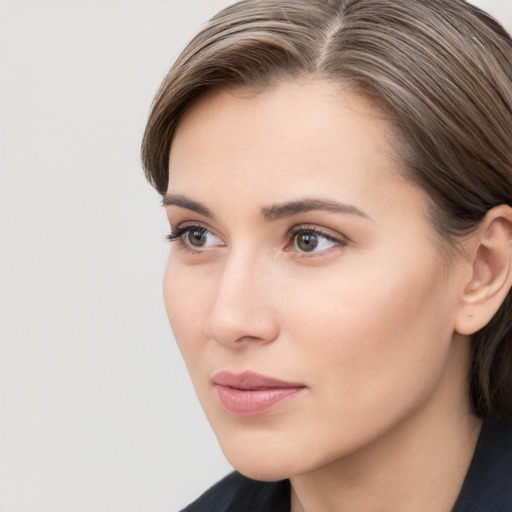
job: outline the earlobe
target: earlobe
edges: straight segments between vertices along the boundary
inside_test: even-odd
[[[468,239],[469,253],[471,268],[470,277],[461,291],[460,304],[455,321],[455,330],[460,334],[469,335],[475,333],[486,325],[496,313],[507,296],[512,286],[512,208],[506,205],[500,205],[488,211],[479,227]]]

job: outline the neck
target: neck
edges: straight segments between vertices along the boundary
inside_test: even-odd
[[[461,354],[462,348],[452,355],[453,361],[448,363],[443,380],[425,405],[395,426],[383,436],[364,448],[333,463],[309,473],[290,477],[292,488],[292,512],[409,512],[450,512],[459,494],[473,454],[481,427],[481,421],[471,413],[467,396],[467,365],[461,365],[461,356],[466,358],[469,364],[470,354]],[[460,347],[467,347],[470,343],[460,343]]]

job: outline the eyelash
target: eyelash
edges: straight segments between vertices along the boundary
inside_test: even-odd
[[[305,225],[300,225],[292,228],[286,238],[288,244],[293,243],[295,237],[301,234],[306,234],[315,236],[323,238],[326,240],[335,244],[339,247],[344,247],[348,245],[348,238],[341,236],[337,237],[327,233],[317,227]],[[306,252],[302,252],[298,251],[301,257],[311,257],[318,256],[317,252],[309,254]]]
[[[178,241],[186,233],[194,230],[209,231],[208,229],[202,226],[198,225],[189,225],[191,226],[180,227],[174,228],[176,229],[167,235],[166,234],[166,239],[170,242]]]
[[[166,240],[172,243],[177,241],[179,243],[180,249],[188,253],[197,254],[198,251],[193,249],[186,243],[183,236],[192,231],[198,230],[204,232],[210,232],[210,230],[204,226],[197,224],[193,225],[186,225],[181,227],[177,227],[170,233],[166,236]]]
[[[301,225],[295,227],[290,230],[286,237],[287,244],[291,244],[296,236],[302,234],[307,234],[324,238],[340,247],[344,247],[348,245],[349,241],[347,238],[342,236],[338,237],[333,236],[315,227],[307,225]],[[184,240],[184,235],[192,231],[212,232],[209,228],[198,224],[182,226],[180,227],[176,227],[170,234],[166,235],[166,239],[170,242],[178,241],[180,244],[180,248],[190,253],[195,254],[201,250],[193,250]],[[297,251],[303,257],[313,257],[317,254]]]

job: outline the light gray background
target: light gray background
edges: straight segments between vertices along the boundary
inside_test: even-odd
[[[173,512],[186,504],[229,470],[197,402],[187,374],[169,328],[161,296],[161,279],[167,250],[166,227],[157,194],[145,183],[139,164],[139,144],[152,97],[174,58],[205,20],[230,0],[1,0],[0,5],[0,330],[1,341],[0,366],[0,511],[5,512]],[[512,28],[512,0],[477,1]]]

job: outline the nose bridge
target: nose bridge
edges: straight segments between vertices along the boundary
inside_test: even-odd
[[[206,327],[207,334],[220,343],[230,345],[234,343],[240,345],[241,341],[256,341],[265,342],[272,341],[277,334],[277,326],[272,309],[266,277],[265,260],[255,252],[242,248],[230,252],[226,257],[219,275],[216,293],[214,297]]]
[[[238,253],[232,252],[227,258],[221,276],[217,293],[217,301],[227,300],[229,302],[230,299],[236,302],[240,296],[243,296],[245,292],[253,287],[253,275],[256,270],[256,260],[252,255],[243,253],[239,250]]]

